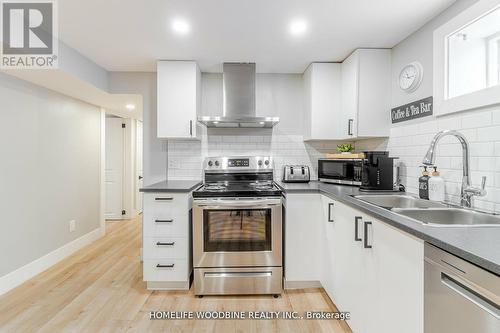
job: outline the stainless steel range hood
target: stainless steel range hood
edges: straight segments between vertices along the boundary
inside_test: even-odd
[[[255,63],[223,63],[223,116],[202,116],[198,118],[199,122],[211,128],[270,128],[276,125],[279,121],[279,117],[257,117],[255,105]]]

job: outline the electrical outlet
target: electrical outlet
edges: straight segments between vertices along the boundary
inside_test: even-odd
[[[69,232],[74,232],[76,228],[76,222],[75,220],[71,220],[70,222],[69,220]]]

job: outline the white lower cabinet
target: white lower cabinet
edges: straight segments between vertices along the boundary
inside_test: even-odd
[[[424,272],[423,241],[351,207],[322,195],[304,194],[290,201],[287,197],[287,219],[285,244],[289,244],[289,238],[302,241],[295,244],[291,253],[286,247],[286,256],[285,275],[289,277],[288,267],[294,268],[291,276],[298,285],[301,277],[313,280],[315,274],[330,297],[340,311],[347,311],[351,313],[351,318],[348,323],[354,333],[401,333],[423,333],[423,278]],[[302,266],[309,271],[306,277],[295,271]],[[319,225],[313,221],[314,217],[320,220]],[[318,262],[321,267],[316,267],[313,262]],[[320,213],[313,213],[316,208]],[[319,232],[313,229],[319,227]]]
[[[320,285],[320,281],[322,262],[322,244],[321,218],[322,214],[320,198],[320,194],[288,194],[286,198],[285,208],[286,210],[284,230],[285,238],[284,264],[285,274],[285,288],[295,288],[316,287]]]
[[[336,259],[334,255],[335,251],[334,248],[335,244],[334,237],[336,233],[337,224],[335,223],[337,219],[335,202],[329,198],[321,194],[322,216],[321,226],[323,242],[321,275],[320,280],[323,287],[329,295],[333,295],[334,282],[333,278],[334,278]]]
[[[144,193],[143,220],[143,279],[148,283],[148,289],[189,289],[190,276],[192,269],[190,236],[191,224],[190,220],[191,198],[190,193],[162,193]]]

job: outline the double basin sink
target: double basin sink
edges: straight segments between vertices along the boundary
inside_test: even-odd
[[[404,215],[426,225],[448,227],[500,227],[500,216],[476,211],[471,209],[460,208],[442,203],[425,200],[408,195],[392,194],[375,194],[371,195],[357,195],[353,197],[380,207],[388,209],[398,214]]]

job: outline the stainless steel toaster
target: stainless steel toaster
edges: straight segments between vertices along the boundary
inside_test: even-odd
[[[292,183],[310,182],[310,170],[308,166],[304,165],[286,165],[285,167],[284,165],[283,176],[283,182]]]

